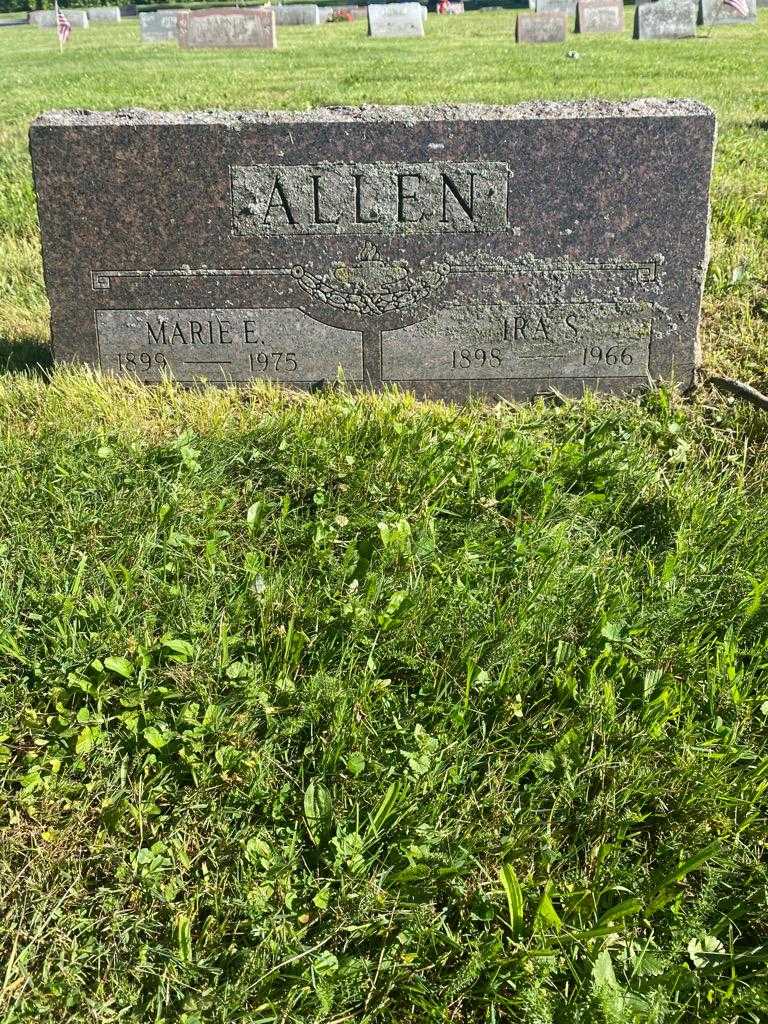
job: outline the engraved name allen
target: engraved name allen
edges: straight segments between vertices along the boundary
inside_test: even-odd
[[[230,167],[233,231],[240,235],[363,234],[408,234],[503,231],[507,229],[509,167],[500,162],[425,162],[412,164],[329,163],[286,166],[267,165]]]

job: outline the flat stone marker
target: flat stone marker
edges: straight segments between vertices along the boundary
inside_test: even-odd
[[[189,14],[188,10],[177,9],[165,11],[143,12],[139,13],[139,21],[141,42],[152,43],[178,42],[178,19],[181,14]]]
[[[525,13],[517,15],[515,37],[517,43],[560,43],[565,41],[566,35],[566,17],[563,13],[550,12],[546,13]]]
[[[376,38],[424,37],[424,19],[422,4],[415,2],[403,3],[373,3],[368,5],[368,35]]]
[[[707,26],[753,24],[757,21],[756,8],[756,0],[746,0],[748,12],[746,16],[741,14],[723,0],[699,0],[698,23]]]
[[[91,22],[118,22],[122,19],[119,6],[101,6],[99,7],[92,7],[87,9],[88,17]]]
[[[56,28],[57,23],[55,10],[47,10],[30,12],[30,23],[37,25],[40,28]],[[80,29],[89,27],[89,20],[87,11],[71,9],[61,9],[61,13],[65,16],[73,29],[76,28]],[[35,15],[34,22],[31,18]]]
[[[186,49],[201,48],[205,49],[228,48],[277,48],[274,6],[253,8],[216,8],[197,10],[182,14],[178,20],[179,45]]]
[[[291,3],[274,6],[277,26],[317,25],[321,24],[320,9],[316,4]]]
[[[666,39],[696,37],[697,0],[657,0],[657,2],[636,5],[635,12],[633,39]]]
[[[578,0],[576,14],[575,32],[583,34],[623,32],[624,28],[624,8],[621,0]]]
[[[571,17],[575,15],[577,0],[529,0],[529,5],[531,9],[537,13],[561,13]]]
[[[551,390],[578,396],[586,388],[625,394],[672,375],[685,387],[694,381],[700,299],[707,258],[708,195],[715,129],[713,112],[694,101],[639,100],[623,103],[533,103],[512,107],[343,108],[286,113],[57,112],[36,119],[30,138],[56,357],[153,382],[169,373],[182,382],[234,383],[266,378],[306,388],[338,377],[375,389],[393,383],[425,396],[462,400],[473,393],[519,399]]]

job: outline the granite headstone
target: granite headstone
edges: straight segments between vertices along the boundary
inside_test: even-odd
[[[577,0],[529,0],[529,5],[532,10],[538,13],[561,13],[571,17],[575,15]]]
[[[472,393],[522,398],[551,390],[577,396],[586,388],[626,393],[672,375],[684,387],[694,379],[700,300],[707,260],[708,194],[715,130],[713,112],[694,101],[637,100],[629,102],[535,103],[514,107],[356,108],[265,113],[60,112],[43,115],[32,126],[30,139],[56,357],[153,382],[167,373],[186,383],[202,378],[221,383],[267,378],[305,388],[338,377],[374,388],[394,383],[423,395],[460,400]]]
[[[55,10],[46,10],[30,12],[30,22],[40,28],[57,28],[57,23],[56,14]],[[73,29],[89,28],[89,20],[87,12],[83,10],[69,9],[61,9],[61,13],[65,16]]]
[[[99,6],[86,9],[91,22],[118,22],[122,19],[119,6]]]
[[[178,42],[178,19],[180,15],[189,13],[190,11],[179,9],[165,11],[145,12],[139,14],[140,35],[142,42],[151,43]]]
[[[566,35],[566,17],[564,13],[553,12],[543,13],[525,13],[517,15],[516,22],[515,38],[517,43],[560,43],[565,41]]]
[[[698,22],[702,25],[709,26],[748,24],[754,24],[756,20],[756,0],[744,0],[747,7],[747,15],[740,13],[738,9],[725,2],[725,0],[699,0]]]
[[[575,31],[580,34],[624,32],[624,8],[621,0],[577,0]]]
[[[178,20],[178,34],[180,46],[185,49],[276,48],[277,44],[274,7],[263,6],[256,8],[215,8],[196,10],[181,14]]]
[[[692,37],[696,36],[697,0],[657,0],[657,2],[637,5],[635,9],[633,38],[641,40],[648,39],[668,39]]]
[[[138,8],[136,4],[126,4],[119,7],[121,18],[133,18],[138,16]]]
[[[373,3],[368,5],[368,35],[375,38],[389,38],[420,37],[424,36],[424,18],[422,5],[417,2],[404,2],[400,3]]]
[[[274,7],[277,26],[317,25],[321,24],[320,9],[317,4],[291,3],[289,4],[281,4]]]

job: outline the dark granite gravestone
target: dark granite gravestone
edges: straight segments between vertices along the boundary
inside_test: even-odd
[[[625,103],[533,103],[516,107],[341,108],[300,112],[169,114],[131,110],[107,114],[77,111],[45,114],[32,124],[30,138],[56,357],[155,382],[168,373],[183,381],[241,382],[263,377],[305,388],[337,377],[375,388],[394,383],[423,395],[462,400],[472,393],[523,398],[552,389],[574,396],[589,388],[626,394],[668,375],[690,386],[696,362],[699,307],[707,256],[708,193],[715,129],[713,112],[694,101],[639,100]]]
[[[657,0],[657,2],[637,5],[635,9],[634,28],[633,38],[638,39],[665,39],[694,37],[696,33],[697,5],[698,0]]]
[[[623,32],[624,28],[624,10],[622,0],[577,0],[575,31],[581,34]]]
[[[547,13],[529,13],[519,14],[516,19],[515,39],[517,43],[557,43],[564,42],[566,37],[566,18],[564,14],[555,12]]]
[[[121,18],[132,18],[138,16],[138,8],[136,4],[127,4],[119,7]]]
[[[182,48],[268,48],[273,49],[277,47],[274,7],[259,7],[255,8],[216,8],[196,10],[181,14],[178,20],[178,31],[179,43]]]
[[[699,0],[698,23],[705,26],[752,24],[756,23],[756,0],[745,0],[748,8],[748,13],[744,15],[723,0]]]

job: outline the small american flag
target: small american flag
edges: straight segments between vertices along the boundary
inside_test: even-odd
[[[71,24],[58,7],[58,2],[55,2],[55,8],[57,27],[57,31],[60,47],[61,49],[67,41],[71,32]]]
[[[747,0],[723,0],[724,6],[732,8],[738,15],[745,17],[749,17],[749,9]]]

